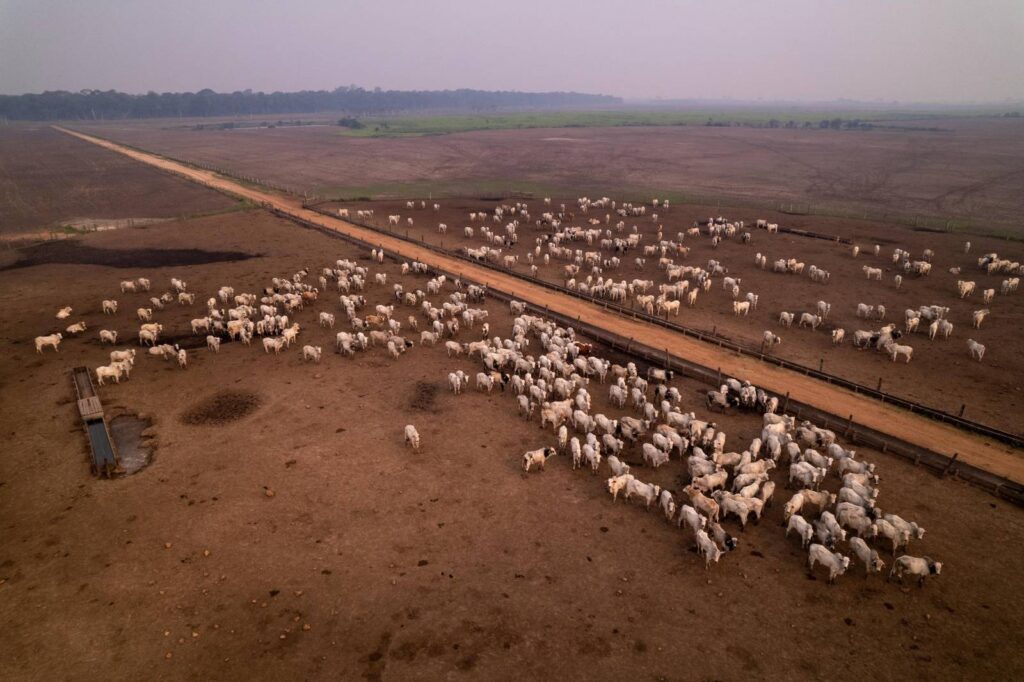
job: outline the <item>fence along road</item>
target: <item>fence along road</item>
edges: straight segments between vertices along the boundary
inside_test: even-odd
[[[671,321],[667,313],[662,317],[647,313],[636,308],[569,289],[559,284],[520,272],[513,271],[491,262],[472,259],[462,253],[445,249],[442,245],[427,242],[421,237],[419,244],[444,255],[453,256],[490,270],[514,275],[518,278],[571,297],[597,303],[607,310],[612,310],[628,317],[642,320],[701,341],[714,344],[730,352],[753,357],[765,362],[848,389],[852,391],[937,420],[967,431],[1005,443],[1019,450],[1024,448],[1024,437],[1004,431],[889,393],[784,359],[771,353],[765,353],[763,345],[758,348],[718,335],[716,331],[690,327]],[[346,221],[378,233],[403,238],[399,230],[393,231],[358,220],[353,220],[349,217]],[[304,202],[303,206],[333,218],[336,213],[322,209],[320,205]],[[797,230],[787,230],[791,233],[806,235],[814,233]],[[404,241],[417,242],[406,233]],[[715,388],[722,382],[716,374]],[[297,222],[295,216],[283,216]],[[303,223],[298,223],[317,229],[321,228]]]
[[[79,132],[55,126],[60,131],[146,164],[175,174],[211,188],[270,207],[305,222],[379,246],[406,259],[417,260],[457,276],[486,284],[515,297],[574,319],[581,319],[592,325],[707,367],[720,368],[724,375],[745,379],[777,395],[790,394],[793,399],[840,417],[852,415],[854,422],[878,432],[948,457],[957,456],[959,460],[1017,483],[1024,483],[1024,452],[990,438],[972,435],[948,425],[894,407],[843,388],[738,354],[643,321],[628,318],[590,302],[565,295],[516,277],[473,264],[396,237],[392,237],[303,207],[299,199],[276,194],[243,184],[215,173]]]

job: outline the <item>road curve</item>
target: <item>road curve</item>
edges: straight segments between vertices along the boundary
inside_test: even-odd
[[[789,370],[733,353],[654,325],[625,317],[594,304],[553,291],[519,278],[440,254],[427,248],[303,208],[298,200],[244,184],[211,171],[200,169],[55,125],[57,130],[152,166],[235,196],[271,206],[294,217],[384,248],[404,258],[418,260],[466,279],[485,283],[518,298],[570,317],[581,317],[591,324],[707,367],[720,368],[727,375],[741,377],[776,394],[790,393],[793,399],[839,416],[853,415],[854,422],[891,436],[948,456],[958,455],[960,460],[1018,483],[1024,483],[1024,453],[998,441],[975,435]]]

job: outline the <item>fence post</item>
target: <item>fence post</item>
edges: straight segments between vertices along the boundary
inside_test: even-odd
[[[948,474],[953,466],[953,464],[957,461],[958,457],[958,453],[954,453],[954,454],[940,476],[944,477]]]
[[[819,373],[822,373],[823,371],[823,365],[824,361],[822,357],[819,361]]]
[[[781,413],[784,414],[786,413],[788,409],[788,405],[790,397],[790,393],[787,391]]]
[[[881,392],[882,382],[883,381],[881,377],[879,377],[877,387],[877,391]]]
[[[962,404],[958,416],[962,418],[964,414],[966,406],[966,404]]]

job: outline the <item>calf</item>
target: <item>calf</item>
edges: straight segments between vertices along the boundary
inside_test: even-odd
[[[420,448],[420,436],[415,426],[410,424],[405,426],[404,431],[405,444],[413,448],[414,452],[418,452]]]
[[[50,346],[57,352],[59,352],[58,348],[63,337],[61,333],[58,333],[46,336],[39,336],[35,338],[36,353],[42,353],[44,347]]]
[[[658,498],[661,492],[660,486],[644,483],[631,476],[626,485],[625,492],[627,500],[635,494],[645,501],[648,511],[651,506]]]
[[[635,478],[629,473],[607,479],[606,485],[608,490],[613,496],[613,504],[617,499],[618,492],[624,492],[629,482]]]
[[[696,538],[698,554],[704,557],[705,561],[705,570],[707,570],[711,562],[717,563],[723,553],[715,543],[703,529],[696,532]]]
[[[691,530],[695,534],[706,527],[707,522],[706,518],[698,513],[694,507],[684,504],[680,509],[679,515],[677,519],[677,526],[680,527],[685,523]]]
[[[808,556],[808,567],[809,573],[813,574],[813,570],[816,564],[820,563],[828,568],[829,572],[828,584],[834,583],[835,579],[846,571],[850,563],[850,559],[838,553],[832,553],[824,546],[818,543],[814,543],[810,545]]]
[[[918,578],[919,587],[923,587],[925,578],[929,576],[936,576],[941,573],[942,563],[934,561],[928,557],[914,557],[907,555],[902,555],[894,561],[892,568],[889,575],[890,580],[894,575],[897,576],[902,584],[903,574],[909,574]]]
[[[547,459],[557,455],[557,450],[551,446],[527,452],[523,455],[523,470],[528,473],[532,466],[537,465],[543,472]]]
[[[849,540],[849,545],[852,551],[859,561],[865,565],[865,577],[873,572],[880,573],[884,568],[885,563],[881,560],[877,551],[869,547],[865,541],[859,537],[854,537]]]
[[[806,548],[814,536],[814,530],[811,524],[801,516],[797,514],[792,514],[789,518],[787,525],[786,536],[788,537],[791,531],[795,531],[800,539],[802,547]]]

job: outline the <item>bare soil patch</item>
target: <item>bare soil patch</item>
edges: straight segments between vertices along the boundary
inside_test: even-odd
[[[915,433],[913,441],[951,456],[955,453],[962,454],[964,460],[1015,480],[1021,480],[1021,461],[1013,451],[987,439],[964,434],[951,427],[913,416],[912,411],[891,414],[883,402],[857,396],[855,392],[830,388],[820,380],[801,377],[792,371],[761,364],[749,357],[739,356],[734,359],[705,342],[683,337],[672,331],[650,328],[643,322],[629,319],[618,312],[602,311],[598,301],[587,302],[558,293],[553,293],[538,285],[495,270],[473,265],[400,239],[382,235],[337,219],[322,217],[311,210],[299,207],[295,200],[246,187],[226,178],[218,178],[214,172],[196,169],[143,152],[120,147],[113,143],[66,131],[107,148],[116,150],[142,162],[170,170],[211,186],[222,187],[233,194],[275,206],[282,211],[341,235],[351,235],[370,244],[386,245],[396,253],[426,261],[453,273],[484,282],[493,281],[499,289],[568,315],[585,315],[603,328],[620,333],[623,337],[644,339],[657,348],[673,348],[681,357],[693,357],[708,367],[723,366],[730,372],[749,379],[780,395],[789,391],[814,405],[828,405],[832,413],[857,415],[857,421],[887,433]],[[625,229],[624,223],[615,229]]]
[[[450,370],[479,371],[479,360],[446,357],[443,347],[417,347],[395,362],[379,347],[350,359],[327,353],[319,366],[302,362],[296,350],[276,356],[240,344],[191,355],[188,369],[143,356],[128,382],[99,388],[105,404],[128,404],[157,419],[162,455],[139,474],[115,482],[90,479],[66,370],[106,363],[108,350],[81,339],[65,341],[60,352],[37,357],[30,339],[49,328],[55,308],[73,304],[94,330],[113,327],[129,340],[138,323],[129,314],[103,317],[97,302],[114,295],[128,312],[147,296],[115,294],[123,269],[75,265],[45,265],[0,273],[0,349],[0,424],[9,439],[0,466],[0,621],[8,625],[0,650],[6,676],[29,679],[88,678],[316,679],[365,676],[436,679],[458,676],[582,679],[677,678],[819,678],[1017,679],[1023,676],[1024,598],[1020,590],[1024,512],[953,480],[941,480],[892,457],[857,446],[858,457],[876,462],[883,481],[881,505],[929,529],[911,550],[944,561],[944,573],[921,590],[860,576],[858,563],[833,586],[805,578],[806,553],[781,530],[783,489],[761,523],[742,533],[732,519],[724,524],[742,543],[708,572],[690,548],[692,538],[636,504],[612,503],[601,476],[571,469],[561,456],[542,473],[521,472],[522,451],[552,444],[553,434],[517,417],[510,395],[469,390],[457,397],[442,387]],[[203,298],[225,284],[256,292],[272,278],[362,255],[361,249],[257,212],[83,238],[99,247],[259,250],[260,259],[137,270],[161,288],[178,276]],[[208,436],[175,418],[185,402],[222,390],[257,392],[275,417],[225,422]],[[737,447],[759,434],[760,419],[750,414],[708,415],[692,382],[680,381],[684,409],[717,422]],[[295,316],[304,327],[298,342],[332,346],[335,331],[318,328],[316,311],[342,312],[332,294]],[[655,471],[639,466],[642,478],[679,493],[682,464],[675,460]],[[183,336],[197,306],[170,306],[158,316],[170,335]],[[438,384],[433,400],[443,419],[409,409],[419,383]],[[412,288],[425,288],[426,277],[405,275],[391,262],[371,267]],[[489,300],[490,324],[503,336],[512,325],[507,306]],[[420,454],[405,448],[400,430],[411,417],[424,439]],[[620,417],[597,382],[591,384],[595,411]],[[367,286],[367,306],[394,301],[391,287]]]
[[[181,421],[186,424],[194,426],[221,425],[245,418],[257,410],[263,401],[260,395],[252,392],[232,390],[220,392],[197,403],[188,408],[181,416]]]
[[[75,127],[146,149],[204,163],[277,184],[325,195],[384,197],[462,195],[499,190],[554,193],[619,194],[708,196],[727,205],[729,200],[817,206],[818,211],[831,210],[969,219],[981,227],[997,225],[1019,233],[1024,206],[1024,121],[1016,118],[935,119],[927,124],[942,131],[904,130],[853,131],[723,128],[699,126],[505,130],[398,139],[357,139],[340,136],[331,127],[279,128],[244,137],[230,131],[171,129],[159,121],[83,124]],[[551,142],[552,136],[591,144]]]
[[[833,587],[806,578],[806,553],[780,529],[785,492],[779,475],[779,501],[742,534],[732,519],[724,525],[742,544],[708,572],[691,548],[691,537],[639,505],[611,502],[601,475],[571,470],[564,456],[553,459],[544,473],[521,472],[522,451],[552,444],[552,433],[518,417],[510,394],[448,391],[444,380],[450,370],[479,371],[479,360],[446,357],[444,347],[414,347],[395,362],[379,346],[351,359],[327,352],[319,365],[301,362],[297,348],[277,356],[238,343],[190,353],[189,368],[141,356],[129,382],[99,388],[104,405],[127,405],[155,418],[161,455],[136,475],[109,482],[90,478],[66,369],[106,363],[109,350],[78,339],[65,341],[59,354],[36,355],[30,341],[58,305],[74,305],[94,330],[108,325],[130,338],[138,323],[129,314],[104,318],[96,303],[116,291],[120,268],[47,265],[0,273],[0,303],[8,315],[0,329],[0,425],[9,434],[7,456],[0,459],[0,593],[0,620],[10,625],[0,651],[9,678],[171,677],[280,679],[372,676],[439,679],[452,675],[581,679],[678,676],[683,666],[701,678],[784,677],[1020,678],[1024,604],[1020,589],[1024,512],[953,480],[941,480],[889,456],[858,447],[858,457],[876,462],[883,481],[881,506],[921,523],[929,532],[911,550],[944,561],[944,573],[921,590],[861,577],[857,563]],[[362,254],[350,245],[257,212],[83,238],[102,247],[152,248],[167,242],[204,250],[230,250],[242,240],[265,255],[260,259],[141,270],[159,289],[178,276],[204,296],[229,283],[239,291],[258,291],[271,278]],[[178,419],[181,410],[227,391],[258,394],[275,417],[224,421],[205,431]],[[761,429],[757,416],[707,414],[693,382],[681,381],[682,408],[719,423],[735,446],[749,442]],[[317,311],[341,312],[333,294],[297,314],[299,342],[331,347],[336,331],[317,327]],[[683,464],[675,460],[658,470],[637,466],[641,477],[678,493]],[[197,307],[170,306],[158,316],[170,336],[184,336]],[[506,335],[511,323],[507,305],[487,301],[493,333]],[[402,276],[396,263],[372,267],[410,289],[425,288],[426,276]],[[403,444],[402,425],[415,423],[424,445],[416,455]],[[390,286],[367,286],[367,307],[394,301]],[[593,381],[594,411],[621,416]],[[146,295],[118,296],[129,310]],[[413,410],[412,400],[439,412]]]
[[[124,158],[56,131],[47,125],[31,124],[9,124],[0,126],[0,231],[7,234],[53,228],[84,216],[101,217],[109,219],[152,218],[170,218],[225,210],[238,205],[235,201],[223,195],[149,168],[135,164]]]

